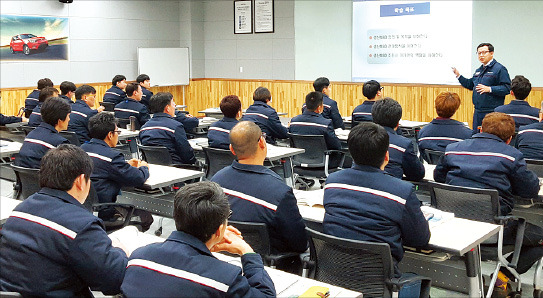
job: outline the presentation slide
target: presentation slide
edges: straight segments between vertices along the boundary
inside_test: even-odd
[[[472,1],[353,1],[352,72],[352,82],[363,82],[374,79],[380,82],[401,83],[445,84],[459,84],[450,67],[455,67],[462,73],[471,74],[471,59],[475,54],[475,49],[472,49]]]

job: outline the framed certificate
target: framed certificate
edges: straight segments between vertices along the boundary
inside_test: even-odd
[[[252,23],[252,0],[234,0],[234,34],[250,34],[253,32]]]
[[[274,33],[274,0],[254,0],[255,9],[254,10],[255,14],[254,23],[255,29],[255,33]]]

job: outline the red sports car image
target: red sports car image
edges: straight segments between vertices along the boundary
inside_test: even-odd
[[[31,50],[42,50],[48,47],[48,40],[44,37],[38,37],[32,34],[19,34],[11,38],[10,45],[10,50],[12,54],[16,52],[21,51],[26,55],[30,55]]]

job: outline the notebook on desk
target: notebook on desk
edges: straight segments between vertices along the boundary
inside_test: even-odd
[[[298,205],[306,205],[312,207],[319,207],[323,208],[324,206],[323,205],[324,189],[311,190],[307,191],[301,190],[295,190],[297,189],[293,190],[295,196],[297,200]]]

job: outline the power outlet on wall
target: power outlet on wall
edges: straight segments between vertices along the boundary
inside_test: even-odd
[[[243,68],[241,65],[239,68],[239,72],[242,73],[243,72]]]

